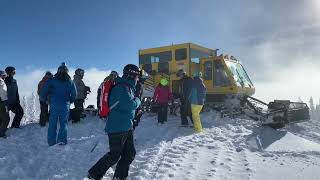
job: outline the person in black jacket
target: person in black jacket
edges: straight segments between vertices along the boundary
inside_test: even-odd
[[[142,70],[140,70],[139,79],[139,81],[138,81],[136,86],[135,97],[138,97],[140,100],[141,102],[143,94],[144,83],[146,80],[148,76],[148,74],[147,74]],[[134,129],[139,125],[141,118],[143,114],[143,113],[142,109],[141,104],[137,109],[135,113],[135,118],[133,120],[133,129]]]
[[[185,71],[182,69],[178,71],[176,75],[180,78],[179,87],[179,95],[181,103],[180,111],[181,115],[181,125],[184,126],[188,126],[188,116],[193,124],[193,122],[191,110],[191,105],[189,99],[192,87],[192,83],[193,79],[191,77],[187,76]]]
[[[16,69],[13,67],[10,66],[5,69],[5,70],[8,76],[5,80],[5,82],[7,86],[8,99],[8,103],[9,111],[11,111],[16,114],[15,115],[15,116],[12,123],[11,128],[20,128],[20,123],[22,118],[24,114],[23,108],[21,107],[20,102],[18,87],[17,82],[14,78],[14,76],[16,73]]]

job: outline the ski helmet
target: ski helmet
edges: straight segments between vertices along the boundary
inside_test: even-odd
[[[168,80],[166,79],[162,79],[161,78],[160,83],[162,86],[167,86],[168,84]]]
[[[182,77],[187,74],[186,73],[183,69],[182,69],[178,70],[178,72],[176,74],[177,77]]]
[[[7,67],[6,67],[5,71],[7,74],[8,75],[9,75],[17,69],[13,68],[15,67],[9,66]]]
[[[75,75],[77,75],[83,77],[85,72],[83,69],[79,68],[77,70],[76,68]]]
[[[123,70],[123,75],[129,77],[134,78],[140,74],[140,70],[139,67],[135,66],[137,65],[131,64],[129,64],[125,66]]]
[[[58,73],[68,73],[69,71],[65,63],[64,62],[62,63],[61,64],[58,69]]]
[[[200,72],[194,72],[193,75],[193,77],[197,77],[201,78],[202,77],[202,73]]]

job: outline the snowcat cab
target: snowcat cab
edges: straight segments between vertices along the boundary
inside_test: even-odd
[[[218,49],[211,49],[191,43],[187,43],[183,44],[179,44],[154,48],[139,50],[139,66],[151,76],[146,80],[144,86],[145,92],[143,100],[143,109],[147,109],[148,111],[152,111],[152,107],[148,107],[152,104],[152,96],[155,88],[159,83],[161,78],[166,78],[169,82],[169,86],[174,95],[178,96],[180,79],[175,74],[182,68],[188,76],[192,77],[193,74],[197,72],[201,72],[203,76],[202,77],[207,89],[205,109],[212,109],[219,110],[223,116],[226,115],[233,117],[245,113],[249,113],[251,118],[258,119],[250,114],[248,110],[257,116],[261,116],[265,117],[267,113],[269,118],[257,118],[260,120],[265,122],[265,124],[279,124],[279,121],[269,120],[271,116],[269,112],[274,110],[274,108],[267,108],[266,113],[259,108],[253,109],[258,106],[252,101],[251,97],[255,92],[255,88],[243,66],[237,59],[232,56],[224,55],[217,55]],[[297,122],[309,120],[309,115],[304,114],[298,118],[300,120],[290,121],[291,122]],[[289,124],[283,122],[289,122],[287,115],[282,114],[284,120],[280,123]],[[281,109],[283,111],[287,111],[290,106],[290,100],[288,105]],[[308,110],[308,108],[305,104],[302,108],[304,112]]]

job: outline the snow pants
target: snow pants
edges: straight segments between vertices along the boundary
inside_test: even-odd
[[[46,126],[46,124],[49,120],[49,113],[48,108],[49,108],[47,103],[43,102],[40,101],[40,110],[41,110],[40,114],[40,118],[39,122],[40,126]]]
[[[88,172],[93,179],[101,179],[109,168],[113,166],[113,165],[117,163],[115,172],[114,177],[117,178],[127,178],[128,176],[129,169],[130,165],[134,159],[135,157],[136,151],[134,145],[133,131],[131,130],[126,132],[108,134],[109,140],[109,145],[110,151],[101,158]]]
[[[5,135],[5,133],[7,129],[10,119],[9,115],[7,111],[3,102],[0,102],[0,137],[6,136]]]
[[[18,128],[20,127],[20,123],[24,114],[23,108],[22,108],[20,104],[10,104],[9,106],[9,110],[13,112],[14,114],[15,112],[15,116],[11,125],[12,128]]]
[[[168,114],[167,116],[168,110],[168,104],[159,104],[158,115],[158,123],[162,123],[162,124],[167,121],[167,118]]]
[[[84,110],[84,99],[77,99],[76,101],[75,99],[74,106],[75,104],[74,113],[73,122],[75,123],[80,122],[80,119],[82,114]]]
[[[195,131],[198,132],[202,132],[202,126],[200,118],[200,113],[203,107],[203,105],[196,105],[192,104],[191,106],[192,114],[194,125]]]
[[[191,108],[191,105],[189,101],[187,100],[181,100],[181,105],[180,109],[181,117],[181,125],[186,125],[190,124],[188,122],[188,117],[190,118],[192,123],[193,123]]]
[[[67,126],[68,122],[69,110],[70,107],[66,105],[51,105],[50,108],[49,126],[48,129],[48,142],[49,146],[52,146],[58,143],[68,144],[67,143]],[[60,128],[59,127],[58,137],[57,134],[57,123],[59,122]]]

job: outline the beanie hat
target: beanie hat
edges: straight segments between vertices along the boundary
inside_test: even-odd
[[[14,71],[17,69],[13,68],[15,67],[9,66],[5,69],[5,72],[9,75]]]
[[[65,63],[64,62],[59,66],[58,71],[58,73],[68,73],[69,71]]]

